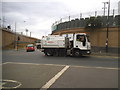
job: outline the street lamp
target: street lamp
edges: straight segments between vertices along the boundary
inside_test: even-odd
[[[2,27],[2,19],[0,17],[0,27]]]
[[[28,30],[27,28],[26,31],[26,35],[27,37]]]
[[[109,25],[109,19],[110,7],[110,0],[109,1],[108,3],[107,1],[108,6],[108,10],[107,23],[107,27],[106,40],[106,54],[108,51],[108,37]]]
[[[31,31],[30,33],[30,38],[31,36]]]
[[[14,42],[14,47],[17,51],[18,50],[17,43],[17,37],[16,28],[17,28],[16,25],[17,26],[15,21],[15,30]]]

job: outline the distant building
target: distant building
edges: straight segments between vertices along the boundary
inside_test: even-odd
[[[120,16],[120,0],[118,3],[118,13]]]

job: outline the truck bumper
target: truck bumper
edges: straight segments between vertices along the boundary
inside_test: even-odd
[[[91,54],[91,50],[80,50],[80,53],[83,55],[90,55]]]

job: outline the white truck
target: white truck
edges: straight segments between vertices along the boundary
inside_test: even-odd
[[[76,33],[69,36],[67,35],[61,35],[63,36],[57,35],[53,35],[43,36],[41,40],[41,48],[47,57],[48,56],[54,56],[52,55],[57,56],[62,56],[60,55],[64,56],[71,55],[69,56],[74,56],[89,55],[91,52],[91,46],[87,35],[85,34],[87,33]]]

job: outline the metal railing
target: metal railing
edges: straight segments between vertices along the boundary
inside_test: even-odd
[[[91,24],[89,22],[91,18],[95,18],[95,20],[99,20],[101,23],[101,27],[106,27],[107,21],[107,15],[106,13],[104,17],[103,12],[104,11],[96,11],[94,12],[81,13],[79,14],[73,15],[62,18],[54,23],[53,23],[52,27],[52,31],[56,30],[65,29],[73,28],[78,27],[86,27],[86,26]],[[118,21],[118,18],[120,21],[119,17],[120,19],[120,15],[118,15],[118,9],[112,9],[114,10],[110,10],[109,21],[109,25],[114,27],[115,26],[119,26],[120,24]]]

